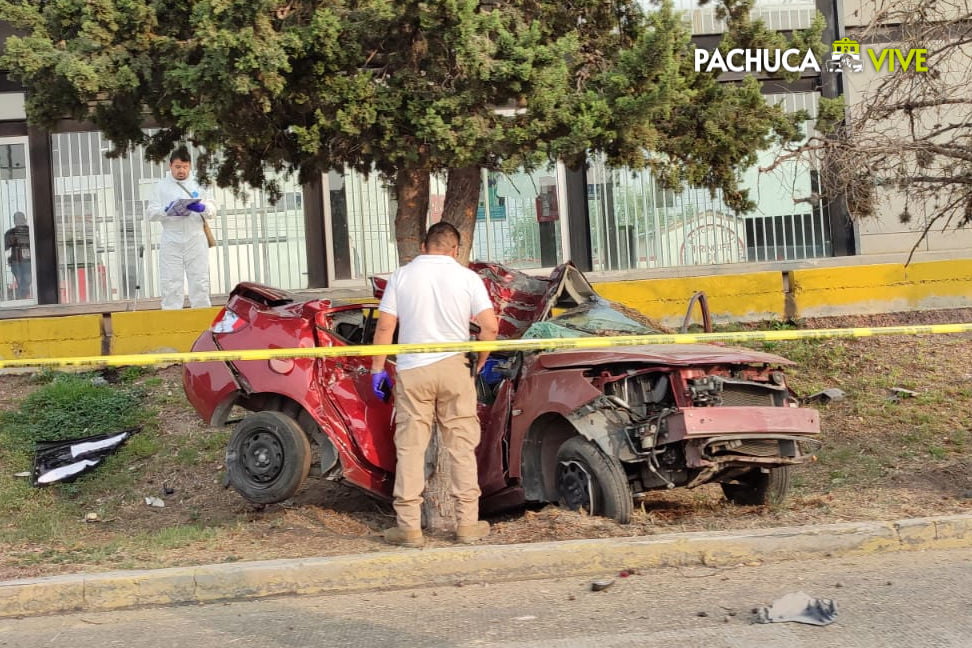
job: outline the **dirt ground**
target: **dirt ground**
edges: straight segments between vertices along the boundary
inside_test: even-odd
[[[256,508],[222,485],[221,451],[192,466],[164,461],[165,469],[148,462],[138,467],[138,490],[113,508],[112,518],[84,524],[86,510],[78,509],[74,543],[0,546],[0,580],[60,573],[363,553],[388,550],[379,533],[394,522],[390,506],[343,485],[314,478],[296,498],[283,504]],[[882,520],[972,512],[972,461],[968,449],[944,439],[946,451],[931,458],[918,454],[885,459],[873,477],[848,477],[836,465],[808,464],[798,468],[792,495],[782,507],[738,507],[725,502],[717,485],[691,490],[655,491],[637,505],[631,525],[550,507],[514,511],[490,518],[493,528],[489,544],[529,543],[556,540],[648,535],[671,532],[787,526],[848,521]],[[890,372],[902,376],[920,376],[921,384],[909,383],[915,391],[932,392],[947,383],[958,385],[965,401],[932,406],[931,416],[954,417],[955,439],[972,438],[972,335],[951,336],[885,336],[848,341],[847,376],[812,376],[840,388],[858,372]],[[840,440],[864,461],[875,444],[892,442],[899,435],[907,435],[913,423],[902,421],[900,430],[883,422],[876,430],[858,401],[850,400],[815,406],[822,412],[823,445]],[[156,371],[162,379],[161,434],[184,438],[214,433],[203,426],[183,398],[179,366]],[[878,326],[911,323],[972,322],[972,309],[806,320],[800,327]],[[125,544],[124,537],[189,524],[215,530],[185,544]],[[0,408],[12,408],[32,387],[26,376],[4,376],[0,378]],[[146,506],[142,496],[161,495],[164,486],[171,490],[162,509]],[[856,367],[856,358],[871,357],[884,357],[883,367]],[[452,544],[446,535],[432,534],[431,547]],[[942,366],[929,374],[929,363]]]

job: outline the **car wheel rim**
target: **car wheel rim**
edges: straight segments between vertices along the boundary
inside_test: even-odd
[[[572,510],[585,509],[593,515],[593,501],[590,475],[584,465],[575,461],[566,461],[559,464],[558,489],[565,505]]]
[[[249,480],[259,484],[266,484],[275,480],[279,475],[282,469],[284,461],[284,455],[283,448],[278,438],[269,432],[261,431],[251,435],[244,441],[242,449],[242,466]]]

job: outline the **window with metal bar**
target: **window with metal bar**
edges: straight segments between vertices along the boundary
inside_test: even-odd
[[[678,193],[661,188],[651,171],[609,168],[601,155],[589,160],[587,179],[593,269],[601,271],[765,261],[794,260],[832,255],[829,220],[819,196],[816,171],[807,162],[795,160],[776,163],[779,149],[760,152],[756,165],[742,174],[742,187],[748,189],[757,206],[750,212],[739,215],[725,205],[721,192],[688,188]],[[814,93],[767,95],[768,102],[782,102],[786,111],[806,110],[812,118],[805,125],[806,134],[812,131],[818,95]]]

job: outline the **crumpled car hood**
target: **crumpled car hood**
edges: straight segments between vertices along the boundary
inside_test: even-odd
[[[724,347],[707,344],[660,344],[604,349],[553,351],[539,354],[539,364],[548,369],[589,366],[617,363],[644,363],[682,366],[689,365],[761,364],[774,365],[793,365],[794,363],[778,355],[734,347]]]

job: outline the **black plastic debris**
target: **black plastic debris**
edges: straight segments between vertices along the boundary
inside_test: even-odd
[[[823,626],[832,623],[837,615],[836,603],[831,599],[820,599],[814,598],[802,592],[788,594],[773,602],[771,606],[758,608],[754,619],[755,623],[771,623],[794,622]]]
[[[614,584],[614,579],[603,579],[599,580],[595,580],[591,582],[591,591],[601,591],[605,590]]]
[[[142,428],[134,427],[116,432],[69,440],[36,443],[33,470],[34,486],[42,486],[58,482],[69,482],[100,464],[105,458],[116,451],[131,436]]]

